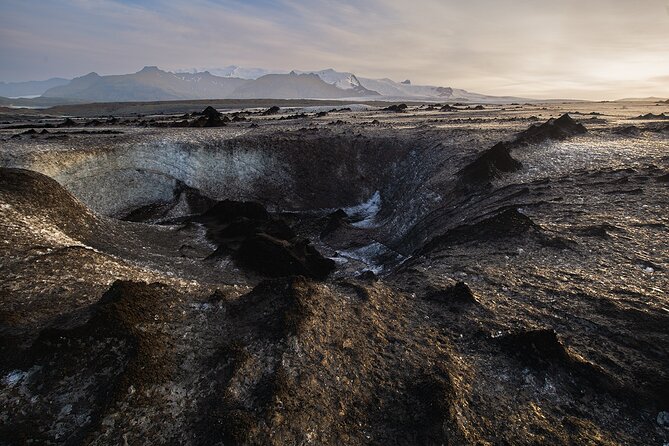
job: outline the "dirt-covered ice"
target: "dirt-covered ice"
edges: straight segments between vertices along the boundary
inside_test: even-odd
[[[633,118],[667,111],[660,104],[615,102],[443,107],[410,104],[401,114],[371,106],[265,110],[225,110],[216,128],[185,127],[200,115],[92,116],[92,106],[71,106],[71,120],[42,111],[2,115],[0,143],[0,444],[400,444],[563,444],[660,445],[669,442],[666,414],[669,410],[669,129],[662,120]]]

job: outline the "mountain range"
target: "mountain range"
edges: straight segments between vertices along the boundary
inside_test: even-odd
[[[113,102],[209,99],[354,99],[367,98],[377,100],[399,101],[406,100],[464,102],[510,102],[527,100],[522,98],[489,96],[449,87],[413,85],[409,80],[398,82],[386,78],[378,79],[359,77],[352,73],[333,70],[277,72],[260,68],[247,69],[235,66],[201,71],[194,69],[171,72],[162,70],[154,66],[148,66],[135,73],[101,76],[94,72],[70,80],[60,80],[54,85],[45,84],[43,89],[41,99],[87,102]]]

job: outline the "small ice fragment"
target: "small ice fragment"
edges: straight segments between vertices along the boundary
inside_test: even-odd
[[[26,374],[25,372],[19,370],[15,370],[6,375],[4,379],[5,384],[9,387],[13,387],[23,379],[25,378]]]
[[[662,426],[663,427],[669,427],[669,412],[663,411],[658,413],[656,420],[658,425]]]
[[[72,405],[70,404],[66,404],[66,405],[62,407],[60,412],[59,415],[60,416],[62,417],[70,414],[72,410]]]

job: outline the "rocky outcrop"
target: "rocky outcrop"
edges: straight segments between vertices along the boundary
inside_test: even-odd
[[[267,276],[275,277],[300,275],[322,280],[326,278],[335,268],[335,264],[333,260],[323,257],[311,244],[307,239],[295,239],[291,240],[279,239],[263,233],[258,233],[243,240],[236,253],[236,257],[241,264]]]
[[[456,283],[445,288],[436,289],[432,288],[424,295],[424,299],[452,307],[459,307],[466,306],[478,303],[474,294],[468,285],[463,282],[456,282]]]
[[[514,172],[522,168],[522,164],[510,155],[511,145],[507,143],[502,142],[483,152],[472,162],[463,168],[460,173],[463,182],[467,184],[484,184],[495,178],[499,177],[504,173]]]
[[[190,122],[189,127],[220,127],[225,126],[229,119],[226,117],[222,117],[222,114],[212,107],[208,106],[199,114],[200,116],[194,120]]]
[[[152,386],[166,383],[176,370],[176,364],[166,336],[158,327],[175,319],[176,315],[169,310],[167,299],[168,288],[163,285],[116,281],[99,301],[80,311],[65,315],[40,332],[30,347],[24,351],[15,351],[15,355],[5,356],[6,365],[15,369],[35,370],[21,385],[32,395],[33,403],[13,416],[10,424],[4,424],[0,431],[4,440],[20,443],[32,438],[48,443],[56,431],[71,443],[88,443],[97,439],[104,416],[122,409],[120,403],[128,396],[129,390],[139,399],[145,399]],[[62,401],[61,406],[54,407],[52,401]],[[72,385],[75,381],[86,385]]]
[[[664,113],[657,114],[651,113],[646,113],[648,114],[641,115],[634,118],[632,119],[641,120],[664,120],[669,119],[669,115],[667,115]]]
[[[203,223],[207,229],[207,237],[219,246],[213,256],[231,255],[242,265],[264,275],[274,277],[300,275],[323,280],[336,268],[334,262],[323,257],[306,239],[297,237],[290,227],[284,221],[273,218],[261,204],[250,202],[237,202],[226,200],[213,205],[207,212],[192,220]]]
[[[561,140],[574,136],[587,133],[587,129],[581,124],[573,120],[567,113],[556,119],[552,118],[540,125],[534,125],[519,134],[516,139],[516,143],[539,143],[550,139]]]
[[[449,230],[444,234],[434,238],[422,248],[421,253],[429,252],[431,250],[464,243],[475,242],[488,242],[502,240],[516,239],[526,234],[539,233],[540,227],[527,216],[520,213],[515,207],[510,209],[502,210],[492,216],[485,218],[474,224],[462,225]]]
[[[491,180],[500,177],[502,173],[514,172],[522,168],[522,164],[511,156],[511,150],[522,145],[538,143],[552,139],[560,140],[586,133],[587,129],[581,124],[573,120],[567,113],[556,119],[552,118],[540,125],[534,125],[519,134],[513,141],[497,143],[495,146],[480,153],[475,160],[468,164],[459,172],[463,187],[478,186],[482,185],[487,186]]]
[[[406,104],[402,103],[403,104],[394,104],[385,108],[381,109],[381,111],[385,111],[397,113],[402,113],[406,112],[407,108],[408,108]]]

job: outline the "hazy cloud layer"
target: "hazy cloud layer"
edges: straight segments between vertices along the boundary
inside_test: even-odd
[[[233,1],[229,0],[146,1],[80,0],[41,1],[31,0],[3,0],[0,4],[0,80],[13,81],[61,76],[72,77],[95,71],[101,74],[135,72],[145,65],[156,65],[166,69],[227,65],[258,66],[281,69],[320,69],[330,67],[368,77],[408,78],[417,83],[459,87],[482,93],[523,95],[539,97],[618,98],[626,96],[669,95],[669,0],[467,0],[357,0],[278,0]]]

